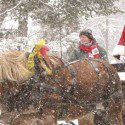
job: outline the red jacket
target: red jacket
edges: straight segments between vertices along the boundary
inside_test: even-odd
[[[91,59],[97,59],[101,58],[98,48],[98,45],[84,46],[86,45],[81,45],[79,46],[80,50],[82,50],[87,53],[88,53],[88,58]]]

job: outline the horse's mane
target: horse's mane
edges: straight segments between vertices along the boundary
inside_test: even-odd
[[[3,82],[12,82],[21,83],[27,80],[31,77],[32,77],[33,73],[29,71],[27,63],[28,63],[27,56],[27,52],[20,51],[14,50],[9,50],[11,51],[1,52],[0,55],[0,83]],[[49,56],[49,57],[51,61],[52,67],[56,68],[54,69],[61,67],[63,62],[62,61],[60,58],[53,55]]]
[[[32,90],[31,88],[35,85],[30,83],[32,81],[28,80],[28,77],[30,77],[30,73],[31,74],[28,69],[26,63],[28,60],[27,61],[27,56],[26,52],[14,51],[7,51],[9,52],[5,52],[1,53],[0,58],[0,68],[1,66],[0,73],[0,80],[3,80],[3,83],[6,80],[19,83],[19,82],[22,83],[22,81],[27,80],[27,83],[29,84],[25,84],[21,85],[21,89],[16,89],[18,90],[15,95],[15,93],[11,93],[11,95],[5,99],[4,98],[4,102],[6,105],[8,110],[11,111],[15,110],[15,107],[18,110],[23,110],[21,109],[28,107],[33,101],[33,105],[35,103],[37,103],[38,99],[36,98],[34,98],[34,94],[39,94],[38,96],[40,97],[41,93],[40,91],[41,90],[36,87]],[[62,59],[56,56],[52,55],[50,56],[49,56],[51,63],[53,66],[59,68],[62,64]],[[35,80],[34,76],[32,80],[34,80],[35,82]],[[3,78],[3,72],[5,75]],[[6,69],[2,72],[4,68]],[[5,68],[6,66],[8,68]],[[1,62],[2,60],[2,64]],[[34,84],[36,85],[38,84]],[[32,96],[31,94],[32,92]],[[7,94],[6,96],[8,96]],[[33,99],[32,97],[33,95]]]
[[[26,80],[30,77],[31,77],[32,73],[28,70],[27,63],[26,52],[18,51],[14,50],[10,50],[12,51],[2,52],[0,54],[0,82],[15,82],[20,83]]]

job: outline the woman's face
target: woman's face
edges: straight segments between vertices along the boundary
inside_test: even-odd
[[[87,36],[83,35],[80,36],[80,41],[83,43],[90,43],[91,41]]]

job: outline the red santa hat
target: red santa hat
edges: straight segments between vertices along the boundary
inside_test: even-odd
[[[122,32],[122,34],[118,43],[115,47],[113,51],[113,56],[118,56],[125,55],[125,25]]]

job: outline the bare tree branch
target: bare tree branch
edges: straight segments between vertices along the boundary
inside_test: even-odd
[[[20,0],[22,1],[18,1],[20,2],[15,6],[12,8],[5,11],[1,13],[0,12],[0,17],[2,15],[15,9],[20,5],[21,5],[24,0]]]

